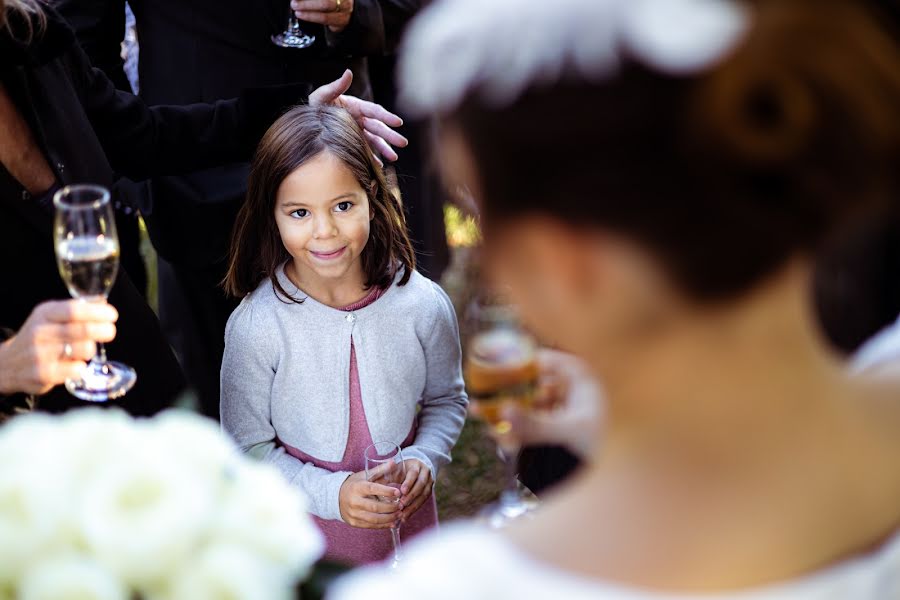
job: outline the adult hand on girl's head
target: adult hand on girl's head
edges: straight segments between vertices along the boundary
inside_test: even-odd
[[[406,477],[400,489],[402,493],[400,503],[402,508],[401,519],[405,521],[420,508],[432,493],[433,481],[431,470],[419,460],[415,459],[404,460],[406,472]]]
[[[386,529],[392,527],[398,520],[400,507],[399,503],[382,501],[378,498],[395,498],[400,496],[400,490],[366,480],[366,473],[362,471],[350,475],[342,484],[339,494],[339,505],[341,516],[346,523],[354,527],[373,529]]]
[[[398,157],[391,146],[402,148],[408,146],[408,140],[391,128],[403,125],[402,118],[384,109],[381,105],[343,94],[349,89],[353,79],[352,73],[348,68],[339,79],[316,89],[309,96],[309,106],[333,105],[342,107],[350,113],[360,126],[374,151],[389,161],[396,161]]]
[[[0,393],[15,393],[42,394],[69,378],[79,377],[86,363],[96,353],[96,342],[109,342],[115,337],[118,314],[114,307],[105,302],[88,302],[77,300],[43,302],[35,307],[17,334],[0,345]]]

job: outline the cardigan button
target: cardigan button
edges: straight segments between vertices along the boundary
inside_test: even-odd
[[[356,320],[356,315],[352,313],[351,313],[346,316],[346,318],[347,322],[352,323],[354,323]]]

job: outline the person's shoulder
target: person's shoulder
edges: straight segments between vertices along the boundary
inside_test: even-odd
[[[508,565],[503,553],[504,541],[495,533],[471,524],[443,525],[439,531],[424,535],[405,547],[402,565],[394,573],[378,566],[360,569],[338,581],[328,598],[339,600],[351,600],[364,597],[388,596],[402,588],[404,596],[431,600],[468,598],[472,599],[505,597],[504,593],[497,595],[498,583],[512,579],[514,573],[505,573]]]
[[[267,278],[260,283],[255,290],[244,297],[229,317],[226,327],[226,339],[236,335],[243,337],[253,332],[265,332],[273,322],[273,312],[278,306],[279,299],[271,281]]]
[[[400,286],[397,282],[393,283],[397,288],[397,295],[401,302],[409,309],[424,316],[426,315],[433,319],[437,316],[447,315],[448,307],[452,312],[452,303],[443,288],[437,283],[414,270],[406,284]]]

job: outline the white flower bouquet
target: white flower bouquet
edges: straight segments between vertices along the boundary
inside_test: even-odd
[[[134,419],[116,410],[82,409],[60,416],[33,414],[16,418],[0,429],[0,598],[130,600],[280,599],[292,597],[296,584],[306,576],[324,548],[321,535],[307,514],[304,498],[270,467],[244,458],[211,421],[175,410],[150,419]]]

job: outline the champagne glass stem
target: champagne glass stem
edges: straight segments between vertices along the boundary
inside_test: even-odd
[[[393,561],[396,565],[400,560],[400,551],[401,545],[399,531],[399,527],[391,527],[391,532],[393,547],[394,554]]]
[[[508,506],[518,504],[520,495],[517,476],[518,472],[518,459],[520,454],[520,450],[519,446],[511,447],[500,446],[499,450],[504,463],[505,475],[505,487],[501,493],[500,500],[501,506]]]
[[[293,12],[291,12],[288,22],[288,30],[292,33],[296,34],[300,29],[299,19],[295,16]]]
[[[106,365],[107,361],[107,356],[106,351],[105,344],[99,341],[96,345],[97,350],[95,355],[93,361],[102,365]]]

